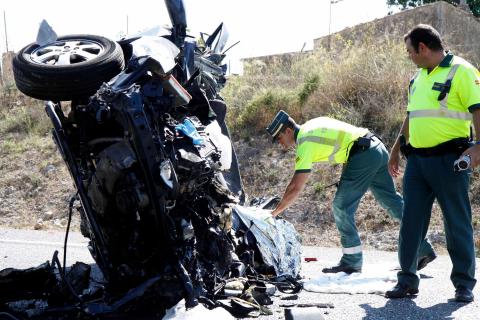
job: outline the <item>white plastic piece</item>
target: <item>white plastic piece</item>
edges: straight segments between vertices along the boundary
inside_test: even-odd
[[[232,145],[230,139],[221,132],[221,128],[216,120],[212,122],[205,129],[209,136],[217,147],[221,149],[221,153],[220,158],[221,165],[220,170],[224,171],[230,169],[232,161]]]

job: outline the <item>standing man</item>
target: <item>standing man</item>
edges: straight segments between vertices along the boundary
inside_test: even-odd
[[[418,25],[404,36],[406,48],[410,58],[420,69],[410,82],[407,112],[399,137],[392,149],[389,164],[389,171],[394,177],[399,175],[399,154],[401,135],[409,140],[408,157],[404,178],[404,211],[400,230],[399,255],[401,270],[398,274],[398,284],[385,295],[390,298],[399,298],[418,293],[419,279],[416,273],[417,269],[416,253],[424,238],[428,229],[433,202],[436,198],[442,210],[448,251],[453,264],[452,272],[450,277],[456,289],[455,300],[462,302],[471,302],[474,298],[472,290],[476,283],[475,277],[475,257],[471,209],[468,194],[470,170],[454,171],[454,162],[461,154],[470,156],[472,168],[480,163],[480,146],[478,141],[472,146],[469,141],[472,113],[477,140],[480,136],[480,74],[472,65],[463,59],[445,51],[440,35],[434,28],[428,25]]]
[[[268,133],[285,148],[296,146],[295,172],[288,186],[282,199],[271,215],[276,216],[290,206],[300,195],[311,172],[312,163],[323,162],[334,164],[344,164],[344,168],[333,203],[333,212],[337,228],[340,234],[343,255],[338,265],[323,269],[323,273],[331,273],[344,272],[349,274],[355,272],[361,272],[363,262],[361,241],[356,228],[354,216],[361,198],[369,188],[381,205],[395,219],[400,220],[403,207],[402,197],[395,190],[393,179],[388,172],[387,165],[389,155],[383,143],[366,129],[357,127],[341,121],[325,117],[321,117],[313,119],[300,126],[284,111],[279,111],[267,129]],[[423,268],[436,257],[430,244],[425,239],[419,251],[419,263],[418,268]]]

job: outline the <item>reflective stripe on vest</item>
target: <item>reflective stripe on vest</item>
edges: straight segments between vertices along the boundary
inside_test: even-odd
[[[472,119],[471,113],[467,112],[457,111],[448,109],[448,102],[449,90],[443,99],[439,101],[441,108],[435,109],[413,110],[409,112],[409,118],[420,118],[424,117],[437,118],[445,118],[465,120],[468,121]],[[446,83],[451,82],[454,76],[460,65],[455,63],[451,68],[447,76]],[[417,73],[414,78],[415,81],[419,73]]]
[[[335,156],[338,151],[341,147],[343,143],[343,141],[347,133],[343,131],[339,131],[336,139],[322,137],[314,136],[307,136],[303,137],[298,140],[298,145],[299,145],[305,142],[310,142],[333,147],[333,150],[328,157],[330,163],[335,163]]]
[[[311,142],[325,145],[334,146],[336,142],[336,140],[328,138],[315,136],[306,136],[301,138],[300,138],[297,143],[300,144],[301,144],[304,142]]]
[[[438,118],[448,118],[464,120],[470,120],[472,119],[472,115],[470,113],[466,112],[457,111],[441,108],[439,109],[432,109],[420,110],[410,111],[409,114],[409,118],[419,118],[423,117]]]
[[[358,246],[346,248],[342,248],[342,253],[345,254],[353,254],[362,253],[362,245],[360,245]]]
[[[459,64],[456,64],[452,66],[447,76],[446,83],[451,82],[458,68],[459,68]],[[440,107],[446,109],[448,109],[447,103],[449,94],[450,88],[449,89],[445,96],[440,102]]]
[[[332,152],[329,156],[329,162],[331,163],[335,163],[335,155],[338,151],[342,145],[346,134],[344,131],[340,131],[338,134],[337,139]]]

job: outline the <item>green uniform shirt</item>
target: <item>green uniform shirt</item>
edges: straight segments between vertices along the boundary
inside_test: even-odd
[[[418,148],[428,148],[456,138],[466,137],[470,136],[471,112],[480,107],[480,72],[465,60],[452,54],[447,54],[441,63],[429,73],[424,69],[420,69],[409,88],[409,101],[407,110],[409,114],[409,139],[412,146]],[[443,85],[446,81],[450,72],[457,64],[451,84],[450,90],[443,103],[438,100]]]
[[[296,142],[297,146],[296,151],[295,172],[307,172],[311,171],[312,163],[320,162],[339,163],[344,163],[347,161],[349,152],[354,141],[368,133],[368,129],[356,127],[347,123],[327,117],[320,117],[308,121],[300,127],[299,131],[296,137]]]

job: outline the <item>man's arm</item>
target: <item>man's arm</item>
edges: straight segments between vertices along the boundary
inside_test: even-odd
[[[471,159],[471,164],[472,168],[474,168],[479,165],[480,165],[480,144],[476,144],[468,149],[462,154],[465,155],[470,155]],[[480,109],[475,109],[472,114],[475,133],[475,139],[477,142],[480,141]]]
[[[277,216],[290,206],[298,198],[300,194],[303,190],[311,172],[302,173],[295,173],[286,189],[282,199],[278,205],[272,213],[272,216]]]
[[[408,141],[409,135],[408,136],[409,128],[409,121],[408,114],[405,118],[401,128],[398,136],[391,150],[388,163],[388,169],[391,176],[396,177],[400,175],[399,167],[400,157],[400,138],[402,134]]]

